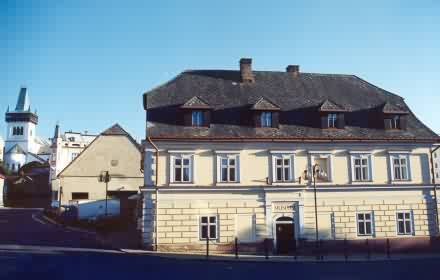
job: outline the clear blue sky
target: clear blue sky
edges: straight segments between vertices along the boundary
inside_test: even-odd
[[[40,121],[37,133],[44,137],[52,136],[54,124],[59,121],[63,130],[99,132],[117,121],[138,139],[144,137],[145,118],[141,98],[142,93],[166,81],[185,69],[238,69],[239,57],[253,57],[255,70],[284,70],[287,64],[300,64],[303,72],[313,72],[356,74],[372,83],[402,96],[419,118],[435,131],[440,133],[440,92],[439,88],[440,66],[440,1],[370,1],[162,1],[48,1],[0,0],[0,109],[4,112],[9,104],[15,106],[19,88],[23,84],[29,88],[33,107],[38,109]],[[5,123],[0,121],[0,135],[5,136]]]

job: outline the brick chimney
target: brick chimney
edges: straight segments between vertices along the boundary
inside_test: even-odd
[[[255,82],[254,76],[252,70],[252,59],[250,58],[241,58],[240,61],[240,66],[241,82],[244,83],[251,83]]]
[[[299,74],[299,65],[288,65],[286,68],[286,72],[291,73],[293,77],[297,77]]]

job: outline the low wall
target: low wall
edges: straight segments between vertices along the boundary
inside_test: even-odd
[[[291,255],[299,255],[308,256],[319,255],[323,256],[330,255],[350,256],[359,255],[380,255],[407,254],[440,253],[440,237],[403,237],[401,238],[391,238],[387,239],[383,238],[354,240],[323,240],[316,243],[315,241],[306,241],[300,240],[290,246],[290,251],[286,254]],[[264,241],[252,243],[238,243],[238,254],[263,254],[267,251],[271,254],[276,254],[272,239],[268,239]],[[162,244],[157,246],[157,251],[168,252],[179,252],[202,253],[206,253],[206,244]],[[210,241],[208,250],[212,253],[225,253],[234,254],[236,249],[235,242],[229,243],[216,244]]]

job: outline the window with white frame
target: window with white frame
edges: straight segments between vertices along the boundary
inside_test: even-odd
[[[203,112],[201,111],[193,111],[192,114],[192,126],[203,126]]]
[[[357,232],[358,236],[369,236],[373,235],[373,223],[372,212],[366,212],[362,213],[357,213]]]
[[[235,182],[239,182],[239,155],[237,154],[233,154],[229,155],[225,154],[220,154],[222,155],[218,155],[218,182],[223,183]]]
[[[289,182],[293,181],[293,160],[292,155],[285,155],[279,154],[277,155],[273,155],[273,181],[276,182]]]
[[[369,181],[371,180],[371,176],[370,171],[371,170],[370,166],[371,162],[370,159],[370,155],[352,155],[353,180],[354,181]]]
[[[400,211],[396,213],[396,219],[397,225],[396,223],[397,229],[397,234],[400,235],[410,235],[413,233],[412,224],[412,216],[410,211]]]
[[[393,180],[409,180],[408,155],[393,155],[391,156],[392,168],[393,176]]]
[[[171,157],[172,161],[172,182],[181,183],[187,183],[192,182],[192,169],[193,171],[192,162],[192,155],[175,155]]]
[[[207,215],[205,216],[201,216],[199,226],[200,224],[200,240],[204,240],[208,239],[213,240],[217,239],[217,235],[218,221],[217,216],[213,215]]]
[[[328,128],[336,128],[337,126],[337,114],[335,113],[329,113],[327,117],[328,123]]]
[[[260,121],[261,127],[272,127],[272,112],[262,112],[261,114]]]

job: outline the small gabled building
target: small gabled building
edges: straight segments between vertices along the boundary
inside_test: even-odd
[[[53,198],[62,205],[84,201],[102,200],[108,198],[115,198],[121,200],[121,213],[129,197],[138,193],[140,188],[143,184],[143,174],[140,169],[139,164],[141,160],[141,151],[139,145],[120,125],[116,124],[111,127],[100,134],[61,171],[58,175],[59,185],[52,184]],[[108,172],[110,179],[107,186],[102,179]]]
[[[236,237],[241,248],[260,250],[264,239],[272,240],[276,252],[285,253],[304,240],[356,240],[370,239],[399,242],[399,248],[437,235],[439,231],[438,220],[438,203],[432,182],[430,150],[440,138],[415,116],[402,97],[380,88],[354,75],[304,73],[299,71],[299,66],[291,65],[284,71],[253,71],[251,59],[240,59],[240,70],[199,70],[185,71],[170,81],[144,94],[144,108],[147,114],[147,137],[144,148],[145,158],[144,206],[142,226],[144,245],[161,250],[204,250],[208,240],[211,250],[231,251]]]

